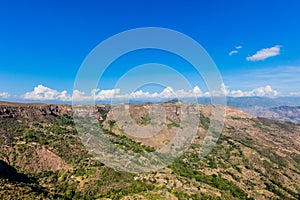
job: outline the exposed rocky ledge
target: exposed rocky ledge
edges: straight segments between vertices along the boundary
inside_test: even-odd
[[[33,119],[38,118],[45,116],[57,116],[68,115],[72,114],[72,110],[71,106],[67,105],[61,105],[45,104],[25,103],[16,103],[4,102],[0,102],[0,118],[19,118],[17,117],[25,118],[29,118]]]

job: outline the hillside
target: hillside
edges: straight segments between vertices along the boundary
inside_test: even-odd
[[[299,199],[298,194],[300,190],[300,125],[251,116],[238,109],[226,107],[227,112],[224,130],[215,147],[205,158],[199,159],[198,152],[203,141],[203,137],[209,124],[211,106],[193,106],[199,115],[198,135],[186,153],[169,166],[156,172],[137,174],[115,171],[91,156],[82,143],[74,126],[71,107],[66,105],[30,104],[8,103],[0,102],[0,199],[121,199],[125,200],[136,199],[257,199]],[[110,106],[102,105],[97,105],[99,121],[108,139],[118,146],[129,152],[151,152],[161,147],[172,136],[171,131],[178,126],[177,109],[181,102],[164,103],[167,110],[167,125],[164,134],[158,134],[155,139],[137,139],[124,134],[117,126],[112,117]],[[142,126],[148,123],[147,111],[150,105],[131,105],[131,116]]]

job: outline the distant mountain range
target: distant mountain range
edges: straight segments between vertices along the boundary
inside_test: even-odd
[[[256,116],[272,119],[277,120],[291,122],[296,123],[300,123],[300,107],[298,106],[293,107],[291,106],[278,106],[280,107],[268,108],[258,108],[246,109],[245,111],[250,114]]]
[[[300,106],[300,97],[280,97],[276,98],[260,97],[228,97],[227,100],[227,105],[230,106],[243,109],[250,108],[269,108],[281,106]]]
[[[270,119],[283,121],[296,123],[300,123],[300,97],[281,97],[277,98],[255,97],[237,97],[239,98],[227,97],[227,105],[232,107],[239,108],[251,115]],[[209,99],[202,99],[198,99],[200,104],[209,104]]]

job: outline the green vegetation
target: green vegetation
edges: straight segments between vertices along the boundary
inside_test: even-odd
[[[122,198],[120,197],[126,196],[130,194],[134,194],[143,192],[151,190],[155,189],[153,188],[155,187],[151,184],[148,184],[144,182],[140,181],[135,181],[129,186],[118,189],[113,188],[105,193],[100,195],[99,197],[106,198],[117,199],[115,200]]]
[[[192,179],[194,178],[196,181],[210,185],[223,191],[229,191],[232,196],[241,199],[247,199],[247,196],[245,192],[241,189],[237,187],[225,179],[218,176],[219,175],[214,174],[207,176],[203,174],[202,173],[192,169],[189,165],[181,160],[177,160],[179,161],[174,162],[170,167],[174,172],[180,176],[186,177]]]
[[[168,129],[172,128],[173,127],[179,128],[180,127],[180,123],[176,123],[175,121],[170,120],[170,123],[167,124]]]
[[[109,130],[103,128],[101,129],[105,132],[103,133],[110,135],[110,141],[117,146],[125,150],[134,152],[135,153],[151,152],[155,151],[155,148],[141,144],[141,142],[137,142],[131,139],[124,135],[119,135]]]
[[[200,122],[199,126],[205,129],[206,131],[209,127],[210,123],[210,119],[202,114],[201,112],[200,114],[200,119],[199,117]]]

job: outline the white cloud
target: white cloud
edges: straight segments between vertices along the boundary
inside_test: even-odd
[[[196,85],[193,89],[193,92],[198,96],[202,96],[203,94],[202,90],[197,86]]]
[[[239,52],[237,50],[233,50],[229,52],[229,56],[233,56],[231,55],[236,54]]]
[[[207,95],[207,93],[203,93],[199,87],[197,86],[195,86],[192,90],[188,90],[188,91],[182,89],[178,90],[175,91],[172,87],[169,86],[159,93],[155,92],[153,93],[145,92],[141,90],[133,92],[127,95],[119,95],[115,97],[120,98],[131,98],[135,99],[158,98],[177,98],[196,97],[200,97],[206,95]]]
[[[158,98],[159,96],[158,92],[157,94],[156,92],[151,94],[152,93],[141,91],[143,90],[141,90],[133,92],[128,95],[120,95],[119,98],[126,98],[139,99],[154,98]]]
[[[35,87],[33,91],[25,93],[23,96],[24,99],[31,100],[54,100],[69,101],[71,100],[71,96],[67,94],[67,91],[65,90],[60,92],[44,86],[43,85],[39,85]]]
[[[292,96],[300,96],[300,91],[298,92],[290,92],[289,95]]]
[[[84,92],[77,90],[73,90],[73,95],[69,95],[66,90],[60,92],[56,90],[40,85],[36,86],[33,91],[25,93],[23,96],[24,99],[31,100],[36,100],[45,101],[49,100],[64,101],[73,101],[77,102],[92,101],[100,101],[114,99],[157,99],[180,98],[199,97],[203,97],[218,96],[223,95],[235,97],[254,96],[267,96],[274,97],[278,95],[277,91],[272,89],[269,85],[262,87],[256,88],[250,91],[233,90],[233,91],[228,90],[228,87],[222,84],[219,91],[204,92],[197,86],[190,90],[175,90],[171,87],[167,87],[159,93],[155,92],[154,93],[146,92],[141,90],[133,92],[126,94],[121,94],[120,89],[103,90],[97,89],[93,89],[88,95]],[[2,96],[9,97],[6,92],[5,95],[1,95],[5,93],[0,93],[0,97]]]
[[[174,89],[169,86],[165,88],[159,95],[160,97],[165,98],[175,97],[176,95]],[[182,90],[178,92],[180,93],[184,91],[182,91]]]
[[[274,97],[279,95],[278,91],[274,90],[270,85],[266,85],[268,86],[256,88],[250,91],[246,91],[236,90],[230,91],[229,96],[236,97],[254,96],[261,96]]]
[[[240,45],[239,45],[234,48],[236,49],[229,52],[229,56],[233,56],[231,55],[236,54],[240,51],[237,51],[243,47]]]
[[[276,46],[269,48],[265,48],[258,51],[253,55],[251,56],[246,57],[247,62],[248,61],[252,61],[252,62],[264,60],[268,58],[276,56],[280,54],[280,50],[281,46],[280,45],[276,45]]]
[[[84,92],[78,90],[74,90],[73,93],[72,99],[77,102],[78,101],[87,101],[91,100],[92,97],[91,96],[87,96]]]
[[[97,89],[92,90],[91,95],[92,93],[92,98],[95,100],[103,100],[112,98],[118,95],[119,93],[120,95],[120,89],[116,88],[118,89],[107,90],[103,90]]]
[[[10,94],[7,92],[4,92],[0,93],[0,98],[1,98],[5,99],[10,97]]]
[[[221,94],[223,94],[228,95],[229,93],[228,88],[223,82],[221,85]]]

